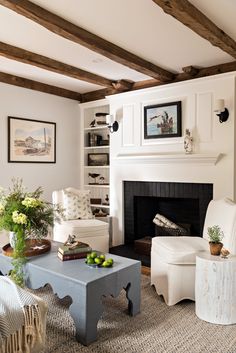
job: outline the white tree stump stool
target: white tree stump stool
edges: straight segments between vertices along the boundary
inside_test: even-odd
[[[227,259],[224,259],[219,256],[213,256],[209,254],[204,254],[196,256],[196,267],[195,290],[195,305],[196,315],[201,319],[211,323],[227,325],[236,323],[236,256],[231,256]]]

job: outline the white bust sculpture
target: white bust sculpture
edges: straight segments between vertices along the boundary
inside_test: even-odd
[[[185,130],[184,145],[185,153],[187,154],[191,154],[193,151],[193,137],[192,137],[189,129],[187,129]]]

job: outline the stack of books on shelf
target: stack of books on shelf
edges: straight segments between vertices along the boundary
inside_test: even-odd
[[[58,247],[58,257],[63,261],[73,260],[76,259],[85,258],[89,252],[90,253],[92,250],[92,249],[88,244],[81,242],[77,241],[71,244],[66,243]]]

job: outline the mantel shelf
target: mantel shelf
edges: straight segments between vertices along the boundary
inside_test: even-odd
[[[195,153],[191,154],[175,153],[171,154],[163,153],[155,154],[157,153],[150,153],[148,154],[118,154],[116,158],[114,158],[114,162],[140,163],[138,162],[153,164],[151,163],[167,164],[178,163],[205,164],[216,165],[219,160],[224,156],[220,153]]]

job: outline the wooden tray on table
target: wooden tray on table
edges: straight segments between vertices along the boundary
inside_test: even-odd
[[[40,255],[49,251],[50,251],[51,247],[51,243],[49,240],[45,239],[40,240],[32,239],[27,239],[26,242],[26,248],[25,255],[26,257],[30,257]],[[6,244],[6,245],[2,247],[2,251],[5,256],[13,257],[13,250],[10,244]]]

